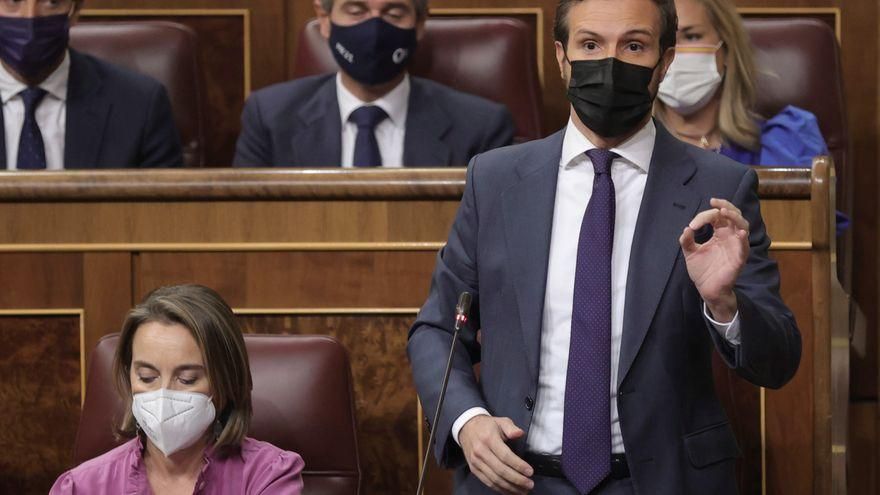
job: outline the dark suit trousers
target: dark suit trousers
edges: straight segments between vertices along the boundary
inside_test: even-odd
[[[566,479],[536,476],[533,479],[535,486],[531,493],[535,495],[579,495],[577,491]],[[621,480],[607,480],[589,494],[591,495],[636,495],[632,485],[632,478]]]

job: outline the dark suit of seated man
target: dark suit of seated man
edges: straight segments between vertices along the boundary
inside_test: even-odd
[[[78,16],[83,0],[60,0],[53,2],[27,0],[16,2],[0,1],[0,92],[3,108],[0,118],[4,132],[0,145],[0,168],[11,170],[52,170],[90,168],[177,167],[183,166],[182,149],[166,90],[160,83],[148,77],[123,69],[68,48],[69,28]]]
[[[338,74],[307,77],[266,88],[251,95],[242,116],[242,131],[237,144],[234,166],[342,167],[464,166],[473,155],[511,143],[515,130],[511,117],[505,106],[423,79],[409,76],[405,69],[423,33],[427,12],[427,0],[314,0],[322,32],[342,70]]]
[[[754,170],[678,140],[650,116],[658,87],[675,54],[676,20],[673,0],[560,0],[556,20],[556,54],[572,108],[567,128],[545,139],[488,152],[472,159],[462,202],[445,247],[439,253],[429,295],[410,332],[408,351],[419,396],[429,413],[437,408],[459,293],[473,294],[472,316],[456,350],[442,414],[434,425],[436,459],[457,469],[455,494],[656,495],[734,495],[737,491],[735,471],[739,448],[714,388],[711,355],[716,352],[740,376],[758,386],[779,388],[794,376],[801,356],[801,338],[792,314],[780,298],[778,265],[767,255],[770,243],[761,215]],[[479,380],[473,370],[476,361],[481,363]]]

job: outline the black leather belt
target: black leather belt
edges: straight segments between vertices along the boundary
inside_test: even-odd
[[[525,453],[523,459],[533,468],[536,475],[548,477],[561,478],[565,478],[562,467],[562,460],[560,455],[537,454],[533,453]],[[611,472],[609,478],[617,480],[625,479],[630,477],[630,473],[625,454],[611,454]]]

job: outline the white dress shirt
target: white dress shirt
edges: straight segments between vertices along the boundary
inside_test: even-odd
[[[580,227],[592,193],[594,169],[585,152],[596,147],[575,126],[570,119],[564,138],[558,175],[542,324],[538,388],[532,420],[527,439],[527,449],[532,452],[559,455],[562,451],[564,404],[569,352],[573,298]],[[611,175],[615,188],[616,210],[612,258],[612,289],[610,411],[610,423],[613,453],[623,453],[624,449],[617,408],[617,387],[619,355],[622,342],[627,273],[633,238],[646,184],[656,136],[656,126],[650,121],[631,138],[611,151],[620,156],[612,162]],[[738,313],[731,322],[724,324],[710,320],[717,331],[732,344],[739,345]],[[467,421],[477,415],[489,414],[484,408],[472,408],[463,413],[453,424],[452,433],[456,443],[461,429]]]
[[[338,74],[336,79],[337,91],[337,97],[342,125],[342,168],[353,168],[354,150],[358,130],[356,125],[348,120],[350,115],[357,109],[363,106],[374,105],[383,109],[390,116],[375,127],[375,132],[384,168],[400,168],[404,167],[403,160],[405,131],[410,91],[410,80],[407,74],[401,83],[386,95],[379,99],[368,103],[360,100],[346,88]]]
[[[64,158],[66,123],[66,106],[70,61],[69,51],[59,66],[39,87],[48,92],[36,109],[36,118],[43,140],[48,170],[60,170],[64,168]],[[2,99],[4,124],[7,169],[14,171],[17,167],[18,148],[25,117],[25,107],[20,93],[27,89],[27,85],[15,79],[1,63],[0,66],[0,99]]]

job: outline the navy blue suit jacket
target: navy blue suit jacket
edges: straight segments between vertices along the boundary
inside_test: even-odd
[[[658,123],[656,143],[634,236],[628,274],[618,386],[618,407],[626,454],[638,493],[665,494],[731,494],[736,492],[734,467],[739,448],[713,386],[712,349],[742,377],[757,385],[776,389],[792,378],[800,361],[801,339],[792,314],[780,299],[778,267],[768,256],[769,240],[760,214],[755,171],[726,158],[680,142]],[[475,295],[470,324],[458,345],[444,408],[436,428],[435,456],[446,466],[459,467],[457,493],[489,493],[467,470],[461,450],[450,436],[454,420],[469,408],[482,406],[496,416],[507,417],[528,433],[537,392],[543,305],[563,131],[544,139],[475,156],[468,170],[466,189],[446,246],[439,253],[428,298],[410,332],[408,351],[418,392],[426,411],[434,412],[449,347],[457,295],[465,290]],[[711,197],[726,198],[739,207],[750,224],[750,256],[736,284],[742,343],[735,348],[725,341],[703,316],[701,298],[689,277],[678,240],[683,229],[698,212],[709,208]],[[512,443],[515,452],[523,453],[525,439]],[[482,361],[479,381],[474,377],[473,364]],[[482,329],[481,344],[476,343],[476,329]]]
[[[119,67],[71,49],[66,113],[67,117],[65,136],[64,169],[160,167],[183,167],[182,147],[167,93],[163,85],[151,78]],[[7,168],[5,141],[0,134],[0,168]],[[0,125],[4,119],[0,111]]]
[[[336,73],[303,78],[268,87],[254,93],[247,102],[242,117],[242,131],[239,137],[234,166],[321,167],[341,166],[341,124],[336,85]],[[468,94],[462,93],[426,79],[412,77],[404,144],[404,165],[411,167],[464,166],[476,154],[511,143],[515,132],[511,116],[505,106]]]

